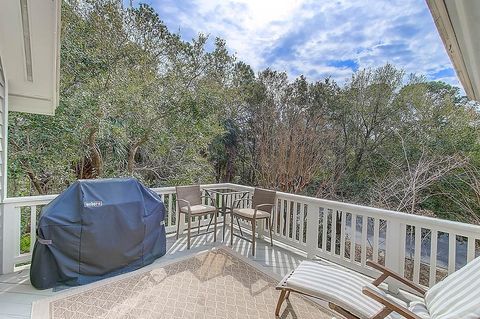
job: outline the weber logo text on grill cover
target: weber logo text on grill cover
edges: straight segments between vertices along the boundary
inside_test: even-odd
[[[104,204],[103,203],[102,201],[91,201],[89,202],[84,202],[84,207],[89,208],[94,207],[92,208],[96,207],[100,207]]]

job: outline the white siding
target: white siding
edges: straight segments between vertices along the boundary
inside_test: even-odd
[[[6,149],[5,145],[6,135],[4,131],[6,126],[4,122],[6,118],[5,114],[6,112],[6,83],[2,65],[2,61],[0,56],[0,202],[2,202],[5,197],[4,191],[5,189],[5,184],[4,182],[5,178],[5,174],[4,163],[5,165],[4,153]]]
[[[4,203],[3,205],[5,184],[4,163],[5,163],[4,156],[5,147],[4,146],[4,140],[7,138],[3,131],[4,129],[4,114],[6,110],[7,98],[8,98],[7,85],[6,77],[5,77],[3,69],[1,55],[0,58],[0,125],[0,144],[1,148],[0,153],[0,217],[0,248],[2,252],[0,254],[0,273],[5,273],[11,269],[6,270],[6,264],[4,252],[6,243],[8,244],[5,238],[5,224]]]
[[[6,146],[7,136],[7,126],[8,122],[7,105],[8,94],[7,89],[7,82],[3,70],[1,56],[0,58],[0,202],[2,202],[6,196],[6,152],[7,144]]]

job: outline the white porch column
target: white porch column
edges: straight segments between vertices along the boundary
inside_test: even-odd
[[[6,167],[7,159],[7,145],[8,123],[8,89],[6,77],[3,70],[1,55],[0,57],[0,203],[2,203],[6,197],[6,193],[7,171]]]
[[[0,250],[1,248],[0,257],[0,273],[14,272],[13,255],[10,250],[12,248],[8,246],[8,242],[6,239],[8,227],[13,226],[8,224],[8,219],[5,215],[5,208],[4,199],[6,198],[7,172],[7,149],[8,115],[8,83],[3,70],[1,55],[0,57]]]

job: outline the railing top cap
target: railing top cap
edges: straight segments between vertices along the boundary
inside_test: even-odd
[[[419,225],[426,228],[442,231],[452,231],[461,234],[466,233],[480,235],[480,226],[418,215],[414,215],[400,212],[377,208],[364,206],[312,197],[281,192],[277,192],[278,197],[302,202],[306,204],[310,204],[329,209],[362,215],[387,220],[393,221],[409,225]],[[6,205],[26,206],[35,205],[43,205],[54,199],[57,195],[42,195],[38,196],[31,196],[6,198],[2,203]],[[202,184],[201,188],[224,187],[253,191],[254,187],[230,183],[220,183],[218,184]],[[175,186],[165,187],[151,188],[158,193],[175,193]]]

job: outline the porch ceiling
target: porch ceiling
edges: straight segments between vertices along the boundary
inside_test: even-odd
[[[60,10],[61,0],[7,0],[0,3],[0,54],[2,58],[4,70],[8,83],[9,110],[42,114],[53,114],[58,103],[59,89],[60,21]]]
[[[480,29],[480,1],[476,0],[426,0],[440,35],[458,76],[467,94],[470,99],[480,101],[480,36],[478,32]]]

